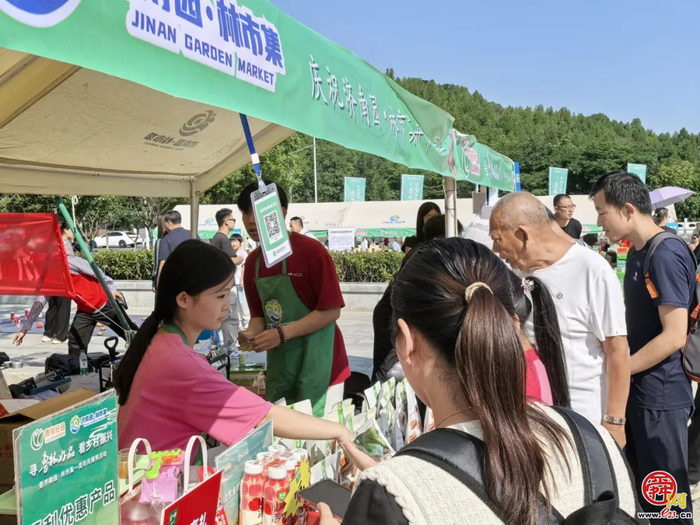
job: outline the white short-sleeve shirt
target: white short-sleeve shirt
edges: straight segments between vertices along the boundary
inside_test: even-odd
[[[605,259],[591,250],[576,244],[558,261],[549,267],[526,274],[536,277],[546,284],[556,306],[566,361],[572,408],[596,424],[600,424],[607,402],[607,379],[605,357],[602,343],[607,337],[627,336],[624,299],[620,283],[614,271]],[[531,341],[535,343],[533,315],[523,326]]]

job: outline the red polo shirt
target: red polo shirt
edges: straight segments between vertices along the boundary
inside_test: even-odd
[[[287,272],[291,279],[295,291],[305,306],[311,310],[323,310],[345,306],[336,270],[332,259],[324,246],[318,240],[292,232],[290,239],[293,253],[287,260]],[[255,265],[260,249],[256,247],[246,259],[243,281],[251,318],[264,318],[262,303],[255,285]],[[333,350],[334,354],[330,385],[334,385],[344,381],[351,375],[345,346],[341,331],[336,324]],[[277,276],[282,272],[282,261],[269,269],[261,256],[259,275],[262,278]]]

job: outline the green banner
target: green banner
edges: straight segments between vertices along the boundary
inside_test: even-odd
[[[76,65],[141,84],[170,95],[236,111],[354,149],[378,155],[404,165],[507,190],[514,190],[514,162],[453,129],[453,117],[438,107],[415,96],[357,56],[297,22],[266,0],[50,0],[0,0],[0,46]],[[207,126],[212,115],[205,116],[180,130],[183,137],[199,126]]]
[[[344,202],[361,202],[365,201],[366,191],[366,178],[345,177],[344,182],[345,182],[344,189]]]
[[[627,166],[627,170],[628,172],[636,175],[640,178],[642,182],[646,184],[646,180],[647,166],[642,164],[638,164],[628,163]]]
[[[424,175],[401,175],[401,201],[410,201],[421,200],[423,199],[424,183]]]
[[[21,473],[17,490],[21,500],[21,510],[20,525],[54,524],[119,525],[117,413],[117,398],[112,391],[81,405],[29,424],[14,431],[15,450],[19,452],[16,461],[16,471]]]
[[[567,188],[568,169],[549,167],[549,195],[555,196],[561,194],[566,194]]]

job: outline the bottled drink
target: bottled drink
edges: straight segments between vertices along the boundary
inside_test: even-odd
[[[80,371],[80,375],[84,375],[83,376],[88,374],[88,357],[85,351],[86,350],[81,350],[79,361]]]
[[[264,505],[263,525],[281,525],[284,517],[285,501],[289,491],[289,484],[287,480],[287,469],[283,466],[270,466],[267,471],[267,476],[265,480],[263,495]]]
[[[239,525],[261,525],[263,522],[263,488],[264,480],[262,463],[255,461],[249,461],[245,463],[244,477],[241,482],[240,507]]]

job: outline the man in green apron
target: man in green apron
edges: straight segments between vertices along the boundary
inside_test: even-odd
[[[310,398],[316,416],[324,416],[326,392],[329,386],[343,382],[350,374],[344,343],[336,323],[344,303],[333,261],[323,245],[316,240],[293,232],[290,236],[293,255],[271,268],[267,268],[259,249],[254,250],[247,259],[244,274],[244,286],[252,318],[248,330],[239,336],[239,342],[243,348],[250,344],[256,352],[267,352],[267,371],[266,398],[273,402],[284,397],[289,404]],[[243,216],[243,222],[253,241],[260,241],[249,195],[259,187],[256,182],[244,189],[238,200],[238,206]],[[283,188],[277,186],[283,213],[286,217],[288,202]]]

